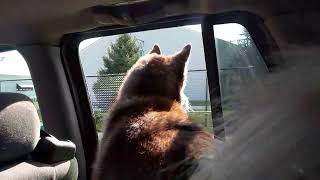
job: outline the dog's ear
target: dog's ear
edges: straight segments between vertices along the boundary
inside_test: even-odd
[[[177,53],[173,56],[172,63],[177,69],[181,71],[183,69],[184,69],[186,63],[190,55],[191,49],[191,45],[189,44],[187,44],[181,51]]]
[[[161,53],[160,47],[156,44],[155,44],[152,49],[149,53],[150,54],[155,53],[160,55]]]
[[[175,61],[180,61],[181,64],[181,62],[185,63],[188,59],[191,51],[191,45],[189,44],[187,44],[183,49],[174,56]]]
[[[175,67],[177,76],[179,80],[183,80],[185,73],[185,67],[190,55],[191,50],[191,46],[192,45],[188,44],[179,52],[175,54],[172,58],[173,58],[171,64]]]

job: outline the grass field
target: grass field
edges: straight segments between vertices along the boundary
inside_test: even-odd
[[[195,123],[201,124],[202,126],[206,127],[209,132],[213,133],[213,125],[212,116],[210,111],[193,111],[188,113],[191,120]]]
[[[208,109],[209,109],[211,105],[210,102],[210,101],[196,100],[190,100],[189,102],[191,106],[206,106],[207,104]]]
[[[211,112],[199,111],[192,111],[194,112],[189,112],[189,115],[192,121],[196,123],[200,124],[208,129],[209,132],[213,132],[213,126]],[[103,127],[104,123],[103,121],[104,113],[100,112],[95,112],[95,117],[94,117],[96,121],[96,129],[98,132],[102,132],[103,131]]]

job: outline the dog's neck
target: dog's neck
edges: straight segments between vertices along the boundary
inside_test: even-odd
[[[154,111],[168,111],[174,105],[179,104],[181,104],[174,99],[172,99],[160,96],[143,96],[145,97],[139,96],[132,96],[134,97],[127,98],[123,98],[119,99],[115,102],[113,107],[111,111],[115,112],[116,111],[128,110],[135,109],[131,112],[135,112],[135,113],[139,112],[143,113],[146,112],[146,109]]]
[[[123,99],[123,98],[117,100],[111,108],[109,112],[108,121],[114,121],[116,122],[110,124],[113,124],[120,123],[119,120],[122,117],[136,116],[140,116],[147,112],[156,111],[160,112],[163,111],[169,111],[173,109],[181,111],[185,111],[182,107],[180,103],[173,99],[158,96],[140,97],[136,96],[136,97],[127,98]]]

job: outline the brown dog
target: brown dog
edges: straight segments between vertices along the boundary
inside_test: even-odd
[[[182,106],[182,93],[184,85],[185,73],[185,68],[191,49],[190,45],[185,46],[181,52],[171,56],[167,56],[161,55],[159,46],[155,45],[150,53],[140,58],[133,67],[129,70],[120,90],[116,101],[113,105],[106,120],[107,123],[99,152],[94,166],[93,179],[97,180],[139,179],[184,179],[188,177],[197,164],[197,159],[201,157],[212,145],[213,136],[205,131],[203,128],[191,122],[186,111]]]

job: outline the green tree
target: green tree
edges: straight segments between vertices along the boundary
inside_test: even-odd
[[[139,58],[142,53],[142,46],[140,42],[133,36],[129,34],[123,34],[118,37],[114,43],[113,43],[107,48],[106,53],[102,58],[104,67],[98,71],[97,75],[98,75],[97,79],[93,86],[93,91],[95,95],[97,102],[94,106],[99,108],[104,111],[108,109],[113,102],[117,94],[117,92],[123,80],[124,75]]]
[[[250,48],[252,45],[252,40],[250,34],[247,30],[247,29],[243,27],[243,31],[240,35],[243,37],[240,41],[239,44],[242,48],[246,50]]]
[[[120,35],[116,42],[111,44],[111,45],[107,50],[107,52],[105,56],[103,56],[104,69],[101,69],[98,73],[98,75],[125,73],[126,73],[126,71],[130,69],[133,64],[138,60],[141,55],[142,50],[140,45],[135,37],[128,34],[122,34],[124,35]]]

